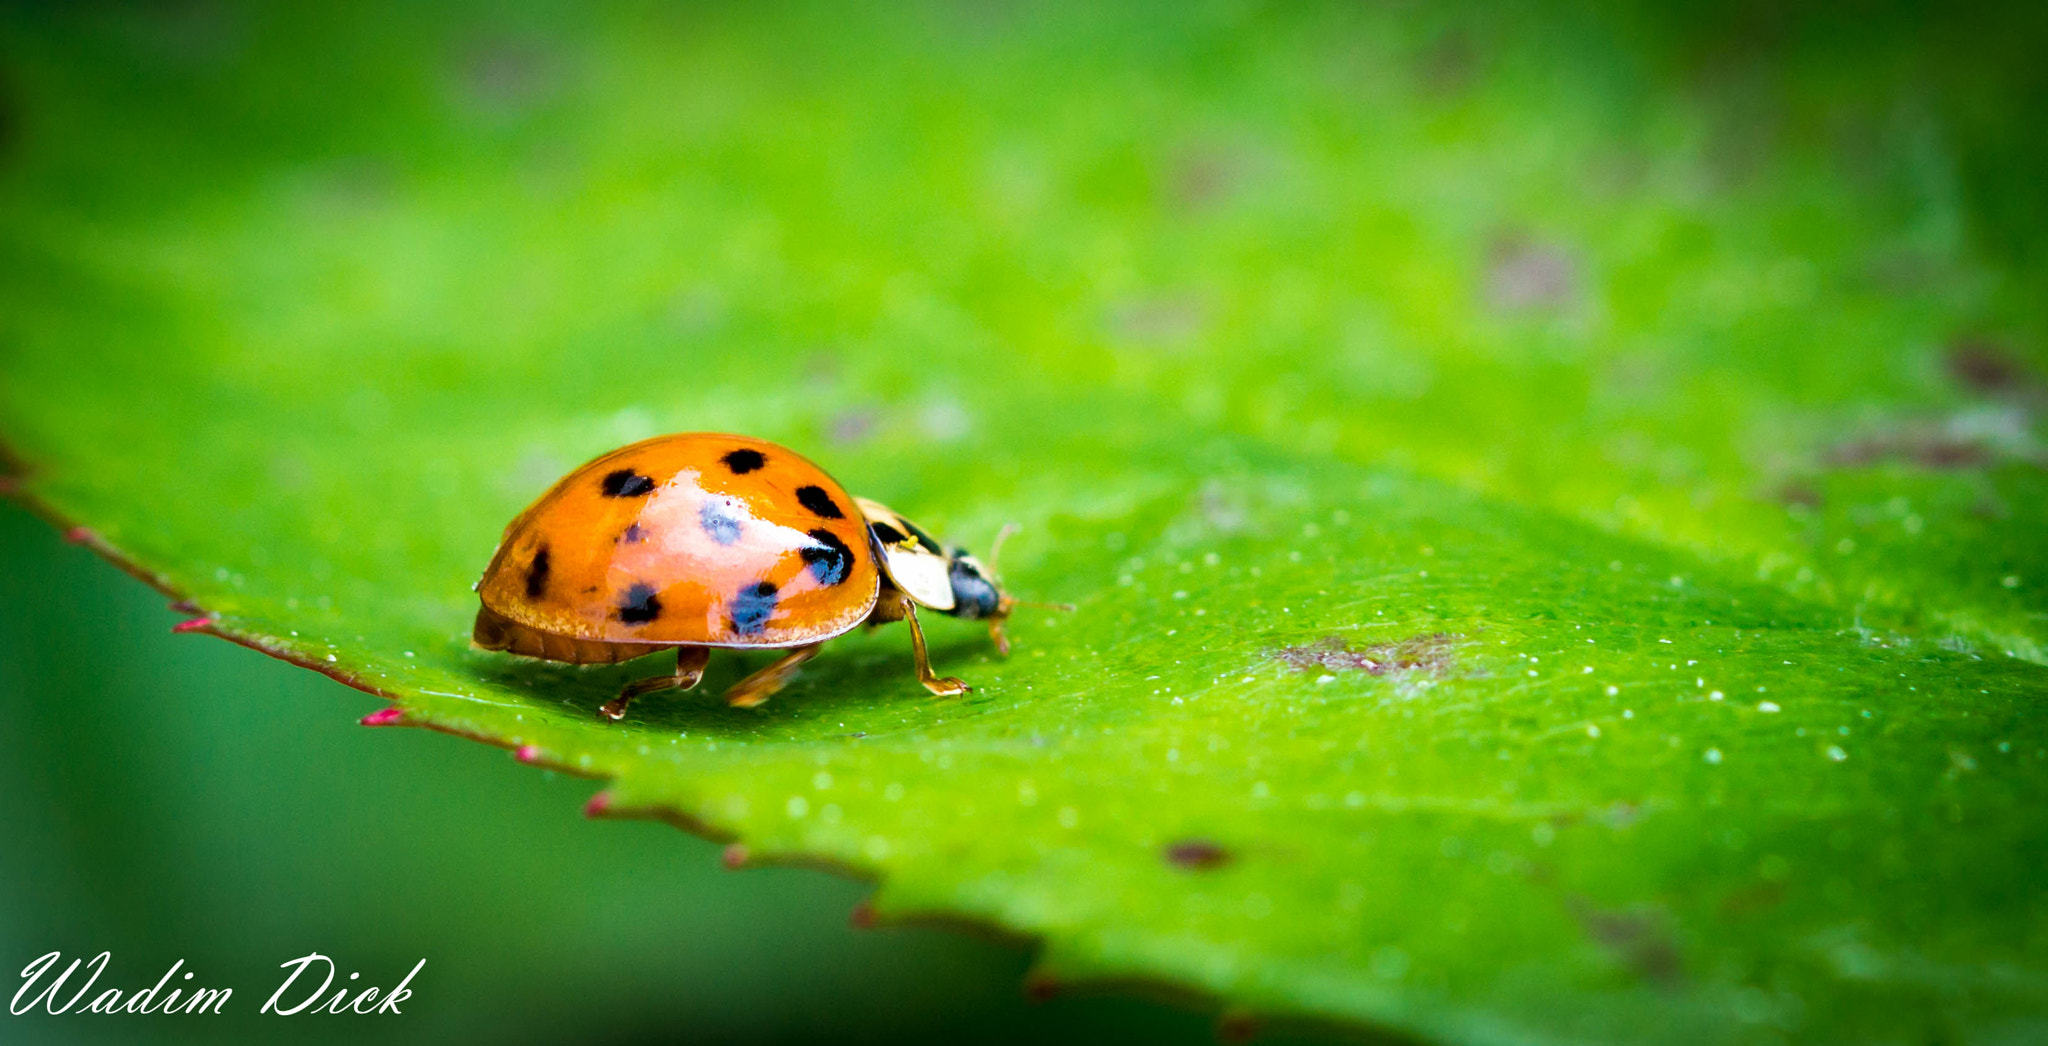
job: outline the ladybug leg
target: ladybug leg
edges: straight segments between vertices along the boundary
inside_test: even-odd
[[[623,718],[631,701],[644,694],[671,689],[692,689],[698,684],[708,662],[709,647],[677,647],[677,668],[673,675],[648,678],[629,683],[616,698],[599,708],[600,716],[616,721]]]
[[[959,679],[950,677],[936,677],[930,668],[924,636],[912,602],[907,597],[900,600],[903,617],[910,629],[918,679],[933,695],[942,697],[955,696],[968,692],[973,688]]]
[[[822,644],[793,648],[786,655],[736,684],[726,692],[726,700],[732,707],[751,708],[764,703],[793,677],[799,667],[818,653]]]
[[[701,679],[709,660],[710,648],[704,647],[679,647],[677,653],[677,669],[673,679],[673,688],[685,690],[695,689]]]

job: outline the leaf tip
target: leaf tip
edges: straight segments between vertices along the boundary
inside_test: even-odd
[[[392,706],[367,714],[359,720],[360,725],[373,727],[393,725],[398,723],[404,718],[404,710],[396,706]]]
[[[749,851],[745,845],[738,843],[733,843],[724,847],[721,856],[721,862],[724,868],[731,870],[738,870],[745,866],[749,858]]]
[[[66,530],[62,536],[65,541],[74,544],[90,544],[97,538],[95,532],[90,528],[82,526],[75,526]]]
[[[210,616],[201,615],[181,621],[171,627],[171,633],[180,634],[204,631],[210,628],[214,622]]]
[[[606,814],[612,802],[612,794],[608,791],[600,791],[592,796],[583,809],[584,816],[588,818],[597,818]]]
[[[521,745],[514,752],[515,759],[520,762],[530,764],[539,761],[541,750],[538,745],[529,743]]]

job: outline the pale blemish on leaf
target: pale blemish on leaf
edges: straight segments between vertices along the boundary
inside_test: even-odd
[[[1420,672],[1435,677],[1448,676],[1454,665],[1454,652],[1465,636],[1439,632],[1413,636],[1401,640],[1353,649],[1346,637],[1333,635],[1312,643],[1281,648],[1271,652],[1270,656],[1296,671],[1307,672],[1318,669],[1333,671],[1355,671],[1377,676]]]

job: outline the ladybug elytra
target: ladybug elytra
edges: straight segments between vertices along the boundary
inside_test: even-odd
[[[727,434],[688,433],[653,438],[604,454],[567,475],[511,522],[477,588],[481,603],[472,634],[477,647],[567,663],[614,663],[674,648],[678,665],[672,674],[632,682],[600,712],[618,720],[638,695],[697,685],[713,647],[787,650],[781,658],[734,685],[725,697],[734,707],[758,706],[783,686],[824,642],[861,624],[908,623],[919,681],[935,696],[967,693],[967,683],[932,673],[916,611],[921,607],[960,618],[986,620],[1000,652],[1009,652],[1003,625],[1017,602],[1001,590],[991,571],[963,549],[946,547],[910,521],[875,501],[851,497],[822,469],[793,451],[763,440]]]

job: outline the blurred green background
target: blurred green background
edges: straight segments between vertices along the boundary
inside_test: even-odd
[[[2048,81],[2041,6],[1864,4],[1790,13],[1771,5],[1139,5],[1109,9],[993,2],[844,11],[831,5],[722,6],[105,4],[4,8],[0,136],[11,406],[34,399],[31,376],[80,365],[34,341],[37,319],[115,286],[138,295],[65,320],[107,346],[111,386],[180,364],[159,345],[123,339],[169,312],[186,336],[208,337],[215,320],[150,297],[161,282],[234,315],[259,373],[263,338],[362,337],[363,368],[303,394],[348,399],[352,423],[378,425],[376,382],[400,375],[459,401],[464,346],[438,342],[452,316],[608,424],[633,407],[630,376],[545,371],[562,346],[813,340],[855,362],[765,407],[820,446],[902,445],[955,427],[975,373],[1027,370],[1170,404],[1180,420],[1306,452],[1412,471],[1696,554],[1889,627],[2043,657],[2042,576],[2048,557],[2039,429],[2048,271]],[[419,731],[358,731],[347,723],[374,703],[321,678],[213,640],[169,636],[161,600],[14,508],[0,516],[0,957],[110,949],[135,974],[179,958],[250,993],[275,963],[315,947],[371,971],[430,964],[395,1040],[1205,1037],[1208,1019],[1131,1001],[1021,1002],[1024,952],[930,931],[846,929],[862,887],[813,872],[719,870],[714,847],[655,824],[585,824],[574,811],[593,786],[516,767],[502,753]],[[245,1017],[193,1027],[72,1018],[4,1028],[62,1042],[277,1032]],[[108,445],[146,433],[147,398],[85,420]],[[358,1022],[298,1019],[290,1035],[352,1037]],[[790,406],[823,387],[847,399],[843,412]],[[617,310],[576,313],[618,286]],[[958,382],[925,397],[929,372]],[[745,378],[738,359],[706,380]]]

